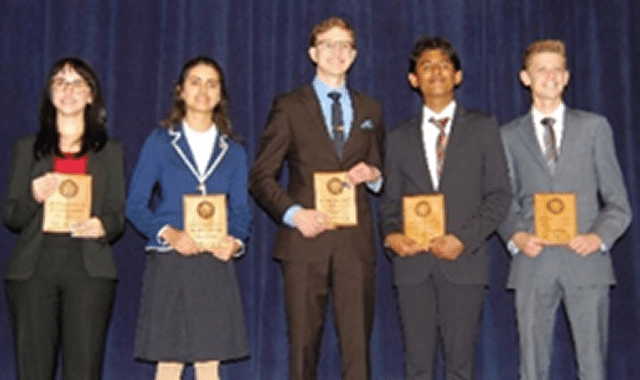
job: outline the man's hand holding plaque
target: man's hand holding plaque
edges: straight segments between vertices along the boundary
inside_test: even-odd
[[[348,180],[345,172],[316,172],[314,175],[314,185],[315,207],[316,210],[327,215],[328,219],[327,223],[331,226],[353,226],[357,225],[357,210],[355,186],[350,184]]]
[[[540,238],[548,241],[552,244],[561,245],[568,245],[577,235],[577,226],[576,195],[573,193],[534,193],[534,211],[535,235]]]
[[[203,251],[216,252],[222,250],[230,244],[227,238],[227,215],[226,198],[224,194],[210,194],[206,195],[188,194],[183,196],[183,208],[184,230]]]
[[[36,200],[43,199],[44,205],[43,210],[43,231],[54,233],[69,233],[73,231],[73,226],[82,225],[90,219],[91,209],[91,201],[92,179],[90,175],[78,174],[49,173],[33,181],[32,186],[32,192]]]
[[[426,194],[422,195],[403,196],[403,212],[404,234],[407,237],[415,241],[417,245],[425,250],[429,250],[429,245],[431,240],[445,235],[445,221],[444,194]]]

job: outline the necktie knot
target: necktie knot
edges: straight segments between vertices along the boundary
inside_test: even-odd
[[[341,96],[342,95],[338,92],[333,91],[328,93],[328,97],[332,99],[334,102],[338,102]]]
[[[449,118],[447,117],[445,117],[437,119],[433,117],[432,116],[429,120],[429,122],[433,124],[440,129],[441,132],[445,132],[444,131],[449,120]]]
[[[556,121],[554,118],[550,117],[546,117],[542,119],[541,120],[541,124],[546,127],[548,128],[552,128],[554,125]]]

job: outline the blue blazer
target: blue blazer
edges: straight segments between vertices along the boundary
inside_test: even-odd
[[[170,225],[178,229],[183,229],[182,197],[184,194],[221,193],[227,195],[228,217],[228,234],[243,241],[248,237],[251,219],[251,213],[248,200],[247,183],[248,164],[245,149],[226,135],[218,134],[213,151],[205,172],[201,177],[198,173],[196,163],[181,126],[175,126],[169,129],[159,128],[154,130],[144,143],[132,177],[126,204],[126,215],[130,222],[144,235],[148,238],[147,250],[167,251],[172,249],[157,237],[158,233],[163,226]],[[159,185],[161,199],[153,209],[148,205],[155,185]]]

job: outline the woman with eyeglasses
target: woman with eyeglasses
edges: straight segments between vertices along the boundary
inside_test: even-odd
[[[87,63],[75,57],[67,57],[56,62],[51,69],[42,93],[40,109],[40,128],[36,135],[18,140],[14,148],[7,193],[3,206],[3,219],[6,226],[19,235],[5,271],[5,287],[14,338],[17,380],[47,380],[56,378],[58,354],[62,353],[62,379],[100,379],[104,347],[115,294],[116,271],[110,245],[120,234],[124,225],[124,205],[125,197],[122,150],[120,144],[108,138],[105,127],[105,109],[97,75]],[[86,215],[68,218],[66,213]]]
[[[211,58],[199,56],[184,64],[174,88],[174,104],[161,128],[155,129],[144,143],[131,181],[126,209],[127,217],[138,230],[148,238],[146,264],[134,354],[139,359],[157,362],[156,380],[179,380],[185,365],[193,363],[197,380],[219,379],[219,361],[240,358],[249,354],[239,289],[232,259],[243,253],[244,241],[248,236],[251,219],[247,187],[248,162],[245,149],[235,139],[227,111],[227,96],[221,67]],[[154,206],[150,206],[154,189],[162,195]],[[207,224],[219,214],[222,222]]]

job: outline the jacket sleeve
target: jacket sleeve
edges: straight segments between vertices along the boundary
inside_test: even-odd
[[[32,168],[35,159],[33,155],[33,139],[25,139],[17,142],[14,146],[11,163],[7,193],[3,205],[3,221],[9,228],[18,232],[22,230],[37,214],[38,210],[42,207],[33,197],[31,192]]]
[[[102,222],[106,232],[105,237],[106,241],[111,241],[120,234],[124,227],[125,187],[124,180],[123,153],[121,145],[117,142],[111,140],[105,148],[106,160],[106,167],[107,169],[105,182],[107,186],[101,208],[97,212],[97,216]]]

